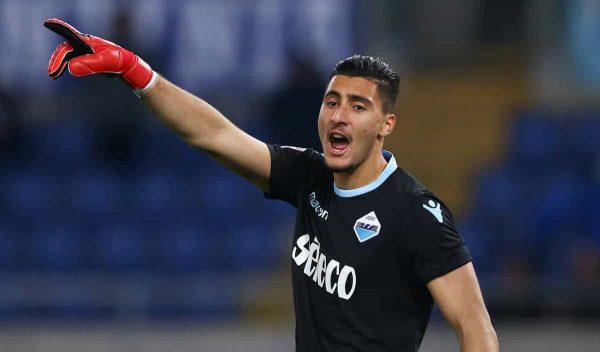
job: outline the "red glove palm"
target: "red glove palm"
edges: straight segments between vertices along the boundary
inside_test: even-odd
[[[101,73],[118,75],[139,95],[148,91],[156,83],[157,75],[148,64],[132,52],[102,38],[80,32],[75,28],[62,20],[53,18],[45,21],[44,26],[64,37],[66,41],[57,46],[51,57],[48,67],[48,74],[53,80],[61,76],[67,66],[70,73],[77,77]]]

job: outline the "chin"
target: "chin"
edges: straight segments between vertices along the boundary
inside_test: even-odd
[[[353,164],[347,163],[331,163],[326,156],[325,160],[325,164],[329,170],[330,170],[335,173],[339,173],[352,171],[354,168]]]

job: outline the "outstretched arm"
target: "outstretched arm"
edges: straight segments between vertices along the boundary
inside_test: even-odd
[[[69,24],[59,19],[48,19],[44,25],[67,40],[60,44],[53,53],[48,66],[48,75],[54,79],[58,79],[67,68],[70,74],[77,77],[98,74],[117,75],[134,90],[159,118],[191,145],[207,153],[224,165],[253,182],[264,191],[268,191],[271,163],[270,153],[266,144],[250,136],[238,128],[213,107],[207,103],[169,82],[151,69],[149,65],[134,53],[102,38],[82,33]]]
[[[271,158],[267,145],[244,132],[227,119],[217,110],[206,102],[176,86],[164,78],[159,76],[157,83],[146,94],[142,95],[142,99],[159,118],[189,144],[209,154],[222,164],[251,181],[263,190],[267,191],[271,165]]]
[[[460,343],[462,352],[499,352],[498,339],[485,306],[472,263],[469,263],[429,282],[427,286],[443,314],[455,331]]]

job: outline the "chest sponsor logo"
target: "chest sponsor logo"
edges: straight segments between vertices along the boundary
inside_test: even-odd
[[[320,287],[325,289],[329,294],[336,295],[341,299],[349,300],[354,293],[357,283],[356,271],[353,267],[341,264],[337,261],[333,259],[328,260],[325,254],[321,250],[320,243],[316,237],[309,244],[310,238],[309,234],[305,234],[297,239],[296,243],[292,251],[292,258],[298,267],[303,268],[303,273],[314,281]]]
[[[443,222],[442,212],[440,207],[440,203],[436,203],[435,201],[429,199],[428,204],[429,205],[423,204],[423,208],[424,208],[430,212],[436,219],[439,223]]]
[[[328,216],[328,211],[322,208],[319,202],[316,198],[316,194],[317,193],[313,192],[309,195],[309,203],[317,215],[323,219],[323,220],[327,220]]]
[[[360,218],[356,221],[353,228],[356,235],[359,241],[363,242],[372,238],[376,236],[380,233],[381,225],[374,211],[371,212]]]

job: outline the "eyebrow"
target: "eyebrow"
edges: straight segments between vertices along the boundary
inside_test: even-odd
[[[350,100],[355,101],[359,101],[371,106],[373,106],[374,105],[371,99],[367,97],[361,95],[353,94],[348,94],[346,95]],[[330,90],[325,93],[324,97],[333,96],[340,98],[342,95],[338,92],[334,90]]]

